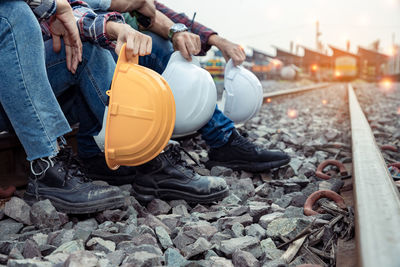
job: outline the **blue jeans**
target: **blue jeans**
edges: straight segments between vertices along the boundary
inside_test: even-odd
[[[3,1],[0,4],[0,71],[1,75],[0,84],[0,102],[2,107],[0,111],[0,131],[13,128],[25,150],[29,160],[56,155],[58,151],[57,138],[71,130],[54,95],[46,74],[44,48],[40,26],[30,8],[24,1]]]

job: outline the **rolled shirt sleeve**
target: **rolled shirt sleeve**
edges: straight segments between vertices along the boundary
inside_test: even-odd
[[[56,1],[54,0],[25,0],[25,2],[29,5],[36,16],[39,20],[45,20],[50,18],[50,17],[56,13]]]
[[[208,43],[208,40],[210,36],[218,33],[211,29],[195,21],[194,21],[192,25],[191,24],[191,19],[188,17],[183,13],[178,13],[157,1],[155,1],[156,9],[163,13],[164,14],[175,23],[180,23],[184,24],[189,28],[191,28],[191,32],[196,34],[200,36],[201,42],[201,50],[199,54],[197,54],[201,56],[206,54],[207,52],[211,47]]]

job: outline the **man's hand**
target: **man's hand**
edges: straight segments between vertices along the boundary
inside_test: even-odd
[[[122,45],[126,42],[126,56],[128,60],[132,59],[134,56],[138,55],[142,56],[147,55],[151,53],[152,45],[152,38],[135,30],[131,27],[129,25],[110,21],[106,23],[106,30],[108,37],[112,40],[118,40],[115,48],[115,52],[119,55]]]
[[[195,55],[199,53],[201,49],[201,44],[200,37],[197,35],[189,32],[183,31],[185,32],[180,32],[174,33],[173,38],[172,36],[172,41],[174,49],[180,51],[182,55],[186,60],[191,61],[191,55]]]
[[[58,53],[61,49],[61,37],[63,37],[65,47],[67,68],[73,73],[75,73],[78,65],[82,60],[82,44],[74,15],[73,14],[72,9],[67,0],[56,0],[57,8],[56,12],[55,17],[53,17],[50,23],[50,30],[52,35],[53,45],[53,50]]]
[[[235,66],[242,64],[243,62],[246,58],[246,56],[243,49],[240,45],[233,43],[215,34],[209,37],[208,44],[213,45],[215,45],[222,53],[227,63],[231,57]]]

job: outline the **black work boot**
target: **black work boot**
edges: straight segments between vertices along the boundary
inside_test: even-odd
[[[228,195],[228,186],[223,178],[208,176],[202,176],[196,173],[181,159],[180,148],[178,144],[170,144],[165,151],[149,162],[137,167],[137,176],[133,184],[133,191],[134,195],[139,201],[148,202],[156,198],[167,200],[182,199],[190,203],[209,203],[220,200]]]
[[[124,205],[124,198],[118,187],[99,185],[93,183],[82,173],[77,165],[73,163],[72,152],[67,149],[62,149],[56,157],[51,158],[39,159],[31,162],[31,173],[24,198],[30,205],[39,200],[49,199],[57,210],[65,213],[76,214],[92,213],[108,209],[118,208]]]
[[[290,157],[285,153],[277,151],[269,151],[251,142],[247,139],[239,134],[236,130],[233,130],[228,142],[228,143],[221,147],[210,149],[209,156],[209,161],[205,163],[206,167],[210,169],[214,166],[222,166],[236,170],[242,170],[250,172],[261,172],[287,164],[290,162]]]
[[[88,158],[79,158],[79,162],[81,163],[81,167],[87,177],[93,180],[101,180],[106,182],[111,185],[118,185],[116,186],[127,184],[131,184],[135,177],[136,171],[135,167],[120,166],[117,170],[112,170],[108,167],[106,162],[104,152],[95,156]]]

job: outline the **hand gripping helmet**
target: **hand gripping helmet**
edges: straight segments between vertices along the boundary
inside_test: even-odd
[[[223,93],[221,104],[221,109],[225,115],[236,123],[243,123],[255,116],[261,107],[263,98],[263,90],[260,82],[254,74],[241,66],[234,67],[232,59],[231,58],[225,66],[224,85],[225,89]]]
[[[110,97],[105,126],[103,121],[103,129],[95,139],[101,145],[101,140],[105,138],[104,150],[107,164],[111,169],[117,169],[120,165],[133,166],[140,165],[149,161],[158,155],[164,148],[168,142],[172,134],[175,120],[175,105],[173,95],[166,81],[157,73],[147,68],[138,65],[138,58],[136,57],[132,62],[128,62],[125,55],[125,44],[121,50],[115,71],[110,91],[106,92]]]
[[[176,114],[175,127],[173,133],[174,137],[187,135],[196,131],[206,124],[211,118],[216,106],[217,94],[214,82],[210,74],[205,70],[201,68],[197,59],[193,57],[191,62],[187,61],[178,50],[172,54],[165,71],[161,74],[168,83],[173,93],[176,107]]]

